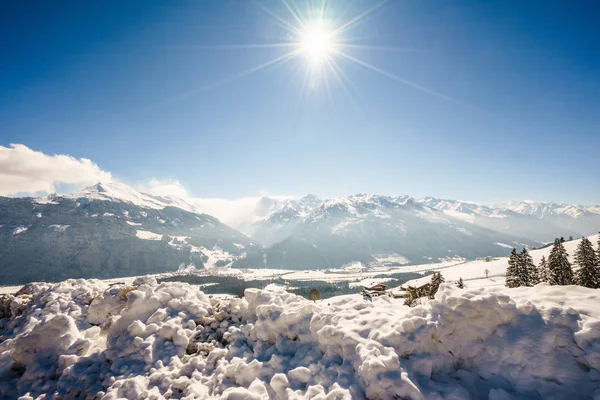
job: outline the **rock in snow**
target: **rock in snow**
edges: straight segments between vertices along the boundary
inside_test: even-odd
[[[247,289],[245,299],[217,299],[207,297],[196,287],[176,282],[157,284],[153,278],[137,280],[133,286],[108,285],[98,280],[70,280],[56,284],[31,284],[14,296],[4,297],[4,317],[0,321],[0,398],[105,399],[221,398],[226,399],[425,399],[600,398],[600,291],[575,286],[559,287],[541,284],[533,288],[483,288],[462,290],[443,284],[435,299],[409,309],[399,301],[384,296],[368,303],[356,296],[345,296],[315,303],[276,288],[268,290]]]

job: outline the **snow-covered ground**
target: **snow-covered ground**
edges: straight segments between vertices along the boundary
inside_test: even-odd
[[[209,260],[206,264],[208,268],[204,270],[189,270],[166,274],[162,276],[170,276],[178,274],[193,274],[205,276],[232,276],[249,281],[256,280],[281,279],[293,281],[309,281],[340,282],[344,281],[353,282],[356,287],[358,282],[378,280],[374,276],[391,275],[410,272],[423,273],[466,263],[463,258],[449,258],[435,263],[404,266],[387,266],[377,263],[367,266],[359,262],[351,263],[342,267],[323,270],[298,270],[276,269],[246,269],[224,268],[210,268],[215,264]],[[202,252],[214,260],[231,260],[233,256],[225,252],[213,251],[202,248]],[[391,280],[390,278],[381,277],[378,281]],[[4,289],[0,287],[0,294]]]
[[[0,399],[21,398],[160,399],[164,398],[283,399],[427,399],[600,398],[600,291],[574,286],[559,287],[541,284],[531,288],[510,289],[503,287],[508,258],[485,260],[448,259],[435,264],[365,268],[360,262],[325,271],[255,270],[212,268],[201,273],[239,277],[247,280],[277,278],[300,280],[351,281],[353,286],[385,282],[387,278],[372,280],[373,276],[407,272],[441,271],[446,280],[434,300],[423,299],[416,308],[405,307],[402,299],[379,297],[368,303],[358,295],[346,295],[311,303],[272,284],[263,290],[247,288],[244,299],[204,295],[199,287],[177,282],[156,283],[155,277],[133,277],[105,280],[71,280],[56,284],[42,283],[0,288],[0,293],[18,293],[0,298]],[[536,264],[551,251],[550,247],[530,252]],[[579,240],[564,243],[572,261]],[[452,283],[462,277],[467,289],[459,289]],[[418,286],[431,278],[427,276],[407,283]],[[596,245],[598,235],[588,237]]]
[[[137,230],[136,233],[136,237],[140,239],[147,240],[162,240],[163,236],[162,234],[159,234],[148,231],[142,230]]]
[[[209,298],[197,288],[177,281],[159,284],[149,276],[124,285],[94,280],[71,280],[56,284],[29,284],[18,295],[0,304],[0,383],[0,398],[121,399],[204,399],[211,398],[234,399],[511,399],[516,398],[573,399],[600,398],[600,291],[575,286],[559,287],[542,284],[533,288],[473,287],[461,290],[450,284],[442,285],[435,299],[413,308],[402,306],[402,300],[382,296],[369,303],[352,294],[313,303],[272,285],[263,290],[247,289],[244,300]]]
[[[460,263],[449,267],[444,266],[431,268],[430,271],[440,271],[447,281],[456,281],[462,277],[465,283],[471,287],[500,286],[504,286],[505,282],[504,276],[508,267],[508,257],[494,258],[491,261],[479,260]],[[552,246],[536,250],[529,250],[533,260],[538,266],[542,256],[548,259]],[[574,253],[581,239],[564,242],[564,246],[569,255],[570,262],[574,265]],[[429,281],[429,276],[407,282],[408,285],[419,286]],[[599,234],[588,236],[596,250],[599,238]],[[488,270],[488,278],[486,278],[485,271]],[[506,252],[510,252],[509,248]]]
[[[218,248],[210,249],[192,246],[193,251],[201,252],[207,256],[206,269],[200,270],[189,270],[155,275],[156,278],[167,277],[178,274],[187,274],[191,273],[204,276],[232,276],[250,281],[255,280],[284,279],[292,281],[314,281],[337,282],[346,281],[351,282],[352,286],[370,285],[374,283],[381,283],[391,280],[382,276],[409,272],[425,274],[440,271],[447,281],[455,281],[462,278],[469,287],[504,286],[504,277],[508,264],[508,258],[504,257],[469,261],[462,258],[448,258],[435,263],[413,265],[387,266],[377,263],[367,266],[359,262],[349,264],[339,268],[324,270],[251,269],[240,269],[230,268],[226,265],[237,257]],[[548,258],[551,247],[529,251],[537,265],[543,255]],[[569,254],[571,262],[574,262],[573,256],[580,239],[564,242],[565,248]],[[160,240],[163,236],[151,232],[138,230],[137,235],[147,240]],[[419,286],[429,281],[431,277],[427,275],[422,278],[409,281],[408,285]],[[0,294],[7,293],[13,293],[20,289],[20,286],[0,286]],[[170,244],[176,246],[180,243],[186,243],[187,236],[172,237]],[[111,278],[105,282],[131,282],[138,277]],[[593,235],[588,237],[596,247],[598,240],[598,235]],[[218,261],[222,261],[226,267],[214,267]],[[488,279],[484,274],[488,269]]]

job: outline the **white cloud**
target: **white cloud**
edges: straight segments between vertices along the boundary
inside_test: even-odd
[[[196,207],[204,213],[214,216],[226,224],[235,228],[244,230],[245,227],[256,219],[255,215],[255,211],[258,205],[259,197],[247,197],[235,199],[209,198],[195,198],[191,200]]]
[[[147,182],[136,187],[139,191],[158,196],[175,196],[180,198],[191,204],[198,210],[203,213],[208,214],[217,218],[226,224],[236,228],[242,228],[253,221],[256,208],[260,197],[247,197],[235,199],[211,198],[196,198],[192,197],[180,181],[172,179],[160,179],[152,178]]]
[[[170,179],[160,180],[155,178],[151,178],[146,184],[137,185],[137,189],[142,192],[143,192],[158,196],[175,196],[185,200],[189,200],[190,196],[188,192],[178,180]]]
[[[264,197],[268,197],[274,200],[285,200],[292,199],[292,196],[280,196],[266,195],[259,197],[246,197],[234,199],[212,198],[194,198],[190,200],[196,207],[204,213],[214,216],[223,222],[230,226],[247,233],[249,226],[258,219],[264,216],[266,211],[260,204],[260,200]]]
[[[152,178],[148,182],[135,186],[139,191],[158,196],[175,196],[180,198],[193,205],[198,210],[203,213],[208,214],[217,218],[226,224],[237,229],[244,230],[261,215],[257,215],[257,207],[259,202],[262,197],[269,197],[273,199],[280,200],[292,198],[289,196],[270,196],[266,193],[261,193],[261,197],[245,197],[233,199],[217,198],[196,198],[192,197],[184,186],[178,180],[170,179],[160,179]]]
[[[68,155],[49,155],[33,150],[22,144],[12,144],[8,147],[0,146],[0,195],[10,196],[27,194],[31,195],[43,193],[47,194],[55,192],[57,184],[77,185],[81,186],[90,185],[101,181],[108,182],[114,180],[109,172],[104,171],[89,159],[83,158],[78,159]]]
[[[27,195],[41,195],[56,192],[58,184],[63,187],[68,186],[75,190],[100,182],[109,182],[114,180],[111,173],[103,170],[89,159],[82,158],[78,159],[68,155],[50,155],[33,150],[22,144],[12,144],[8,147],[0,146],[0,195],[6,196]],[[199,211],[214,216],[230,226],[240,229],[244,229],[259,217],[257,207],[262,196],[236,198],[238,199],[210,198],[194,198],[178,180],[172,179],[159,179],[153,178],[142,184],[136,185],[136,189],[142,192],[164,197],[170,196],[177,197],[192,205]],[[260,194],[278,200],[291,198],[287,196],[270,196],[266,193]]]

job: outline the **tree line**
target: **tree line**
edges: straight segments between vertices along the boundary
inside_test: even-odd
[[[514,247],[509,257],[508,268],[506,274],[506,286],[510,288],[525,286],[533,286],[544,281],[551,285],[570,285],[574,284],[590,288],[600,288],[600,236],[598,240],[598,251],[594,250],[592,242],[583,236],[574,254],[575,265],[579,268],[575,271],[569,260],[569,256],[563,244],[565,239],[555,239],[548,258],[542,257],[539,266],[535,264],[526,247],[519,254]]]

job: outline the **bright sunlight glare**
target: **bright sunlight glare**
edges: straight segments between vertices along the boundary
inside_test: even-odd
[[[340,8],[333,6],[329,0],[311,0],[312,6],[303,10],[294,1],[280,0],[289,14],[286,19],[256,0],[255,5],[261,10],[286,32],[286,40],[272,43],[222,46],[214,46],[224,48],[246,48],[253,49],[286,48],[290,50],[263,63],[209,86],[214,87],[243,77],[261,70],[300,59],[305,61],[297,65],[296,72],[305,67],[304,82],[300,93],[301,99],[306,89],[324,88],[333,106],[330,78],[335,80],[358,109],[360,109],[352,93],[352,83],[343,70],[343,64],[352,63],[377,74],[412,88],[447,101],[466,106],[470,106],[448,96],[382,69],[363,60],[357,52],[361,50],[382,51],[415,51],[414,49],[377,46],[357,43],[347,32],[362,24],[368,16],[388,2],[390,0],[382,0],[363,12],[344,22],[340,18]]]
[[[328,32],[323,28],[321,23],[319,23],[310,28],[307,29],[302,36],[301,43],[301,49],[306,55],[311,64],[315,65],[319,65],[323,63],[323,61],[327,60],[332,52],[335,49],[332,32]]]

